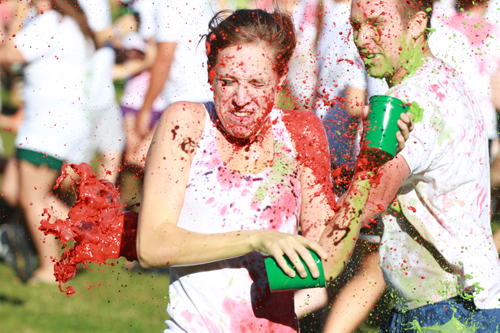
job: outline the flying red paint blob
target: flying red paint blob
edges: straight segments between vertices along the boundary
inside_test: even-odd
[[[119,193],[113,184],[106,180],[96,179],[88,164],[84,163],[78,165],[73,164],[64,166],[54,188],[58,188],[67,176],[69,167],[80,176],[80,180],[74,182],[73,189],[77,186],[78,199],[71,208],[66,220],[57,219],[56,223],[49,223],[51,216],[46,208],[43,215],[48,217],[42,221],[39,229],[46,235],[51,234],[61,241],[64,252],[60,260],[55,262],[54,269],[54,275],[59,283],[59,288],[62,292],[66,292],[68,296],[75,293],[75,288],[70,286],[63,290],[61,284],[70,281],[76,274],[78,264],[82,264],[87,268],[87,262],[114,265],[105,261],[109,259],[116,259],[122,255],[129,261],[137,259],[135,242],[137,231],[137,212],[121,212]],[[69,247],[68,242],[74,239],[74,247]]]

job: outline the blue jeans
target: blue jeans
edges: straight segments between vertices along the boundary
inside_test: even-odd
[[[491,333],[500,332],[500,309],[490,309],[482,310],[477,308],[472,300],[467,300],[459,296],[447,300],[427,305],[411,310],[401,312],[394,309],[380,330],[381,333],[398,332],[420,333],[433,332],[462,332]]]
[[[340,102],[337,100],[335,105],[330,108],[325,116],[321,118],[321,120],[325,128],[329,146],[332,167],[337,168],[343,166],[353,169],[357,158],[358,145],[357,138],[357,130],[360,122],[360,118],[354,118],[347,113],[345,109],[345,102]],[[345,97],[345,91],[338,97],[341,98]]]

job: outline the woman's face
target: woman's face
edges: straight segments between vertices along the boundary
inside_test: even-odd
[[[268,47],[261,43],[231,46],[221,51],[218,56],[218,60],[213,70],[215,75],[210,75],[214,78],[211,83],[214,91],[214,99],[218,117],[226,132],[231,136],[241,139],[247,138],[251,140],[259,133],[273,107],[278,86],[283,83],[284,78],[279,78],[275,71],[272,53]]]

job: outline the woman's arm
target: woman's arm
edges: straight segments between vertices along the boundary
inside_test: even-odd
[[[2,42],[0,45],[0,65],[10,65],[13,63],[27,63],[24,57],[20,51],[15,44],[15,34],[10,34],[2,28],[0,26],[0,36],[2,36]]]
[[[112,75],[113,80],[122,80],[126,79],[143,71],[151,67],[156,57],[156,44],[152,43],[148,43],[148,48],[146,51],[144,59],[135,59],[129,60],[121,64],[116,64],[113,66]]]
[[[297,235],[291,235],[268,230],[243,231],[215,234],[201,234],[188,231],[177,226],[183,203],[192,159],[204,128],[205,120],[205,112],[202,104],[179,102],[169,107],[160,120],[147,156],[143,193],[139,217],[137,247],[139,261],[143,267],[155,267],[198,264],[236,257],[253,251],[257,251],[274,256],[287,274],[294,277],[294,272],[286,264],[282,255],[286,254],[291,258],[297,257],[297,253],[307,252],[306,247],[314,250],[321,255],[326,255],[317,243]],[[299,273],[305,274],[305,269],[299,269]],[[311,261],[311,268],[316,265]],[[186,145],[187,141],[193,144]]]

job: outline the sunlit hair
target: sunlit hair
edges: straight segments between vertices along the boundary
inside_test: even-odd
[[[427,22],[427,32],[426,37],[431,29],[431,19],[433,4],[433,0],[398,0],[398,5],[397,7],[403,23],[409,23],[415,16],[419,12],[425,13],[428,19]]]
[[[278,11],[271,13],[258,9],[249,10],[244,9],[235,11],[222,11],[216,14],[209,23],[209,30],[208,34],[204,36],[207,48],[208,66],[209,73],[214,68],[217,62],[219,53],[227,47],[263,42],[273,51],[275,70],[279,77],[286,75],[288,68],[288,64],[295,49],[296,43],[295,28],[289,15],[285,13]]]
[[[478,4],[479,2],[483,2],[487,0],[457,0],[455,3],[455,9],[458,11],[462,10],[461,9],[465,10],[469,10],[470,9],[474,6]]]
[[[85,14],[79,5],[77,0],[51,0],[51,5],[53,9],[57,11],[64,16],[69,16],[75,20],[78,24],[80,29],[85,37],[89,38],[93,41],[96,46],[94,35],[89,26],[87,18]]]

